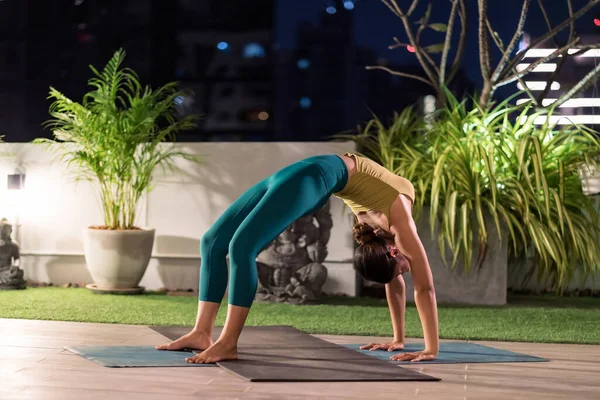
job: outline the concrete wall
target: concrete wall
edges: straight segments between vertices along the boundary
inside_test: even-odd
[[[432,236],[429,220],[429,209],[425,208],[417,222],[417,229],[427,253],[433,276],[437,301],[441,303],[462,303],[469,304],[502,305],[506,304],[507,286],[507,240],[500,242],[495,228],[491,219],[485,220],[488,227],[488,244],[487,257],[484,263],[478,268],[472,267],[469,271],[465,271],[463,259],[459,259],[454,269],[450,268],[452,264],[453,256],[446,246],[445,264],[438,243],[438,230]],[[414,290],[411,274],[405,274],[408,300],[414,301]],[[477,249],[473,250],[473,267],[477,257]]]
[[[553,283],[546,273],[539,277],[537,271],[533,264],[533,253],[527,258],[510,262],[508,268],[508,288],[514,290],[521,290],[537,292],[552,289]],[[566,288],[567,291],[585,290],[600,291],[600,272],[586,276],[578,271],[574,275],[570,283]],[[594,174],[588,173],[582,175],[582,184],[585,194],[591,197],[593,203],[596,209],[600,209],[600,173],[596,172]]]
[[[183,174],[160,177],[154,190],[141,202],[137,224],[156,228],[156,238],[152,260],[141,284],[148,289],[197,289],[199,274],[199,242],[203,234],[228,206],[244,191],[260,180],[292,162],[313,155],[351,151],[355,148],[349,143],[195,143],[177,145],[184,149],[204,157],[205,164],[199,167],[185,161],[181,166]],[[85,265],[83,254],[82,231],[86,226],[103,223],[101,208],[91,185],[86,182],[75,183],[64,166],[52,161],[52,154],[41,147],[30,144],[0,144],[0,217],[6,217],[14,224],[15,236],[22,249],[22,265],[28,280],[39,282],[51,282],[56,285],[70,282],[90,283],[91,279]],[[330,277],[324,289],[331,293],[357,294],[357,280],[351,266],[353,243],[351,233],[352,220],[348,210],[339,199],[333,198],[331,206],[334,220],[327,263]],[[17,169],[26,173],[26,189],[19,193],[6,191],[6,177]]]
[[[519,291],[524,291],[541,292],[552,289],[553,284],[545,273],[539,278],[537,272],[533,266],[533,258],[522,260],[509,264],[508,273],[508,289]],[[598,273],[588,276],[584,276],[577,272],[570,283],[566,288],[567,292],[587,290],[596,291],[600,290],[600,274]]]

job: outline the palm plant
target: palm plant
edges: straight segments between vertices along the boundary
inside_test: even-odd
[[[34,142],[51,146],[68,166],[74,167],[77,179],[96,183],[104,213],[104,228],[115,230],[134,230],[138,202],[145,193],[152,189],[155,168],[173,169],[178,158],[198,161],[197,157],[175,149],[171,143],[164,143],[172,140],[177,132],[195,127],[196,115],[177,119],[175,99],[185,93],[177,89],[176,83],[169,83],[155,90],[141,84],[135,72],[127,68],[121,68],[126,53],[119,49],[101,72],[90,66],[95,76],[88,83],[93,89],[84,96],[82,103],[75,102],[53,87],[50,91],[50,98],[54,100],[50,109],[51,120],[45,124],[53,131],[54,139],[38,139]]]
[[[438,112],[429,129],[421,122],[422,118],[410,109],[398,114],[390,127],[386,127],[377,119],[372,120],[359,135],[351,138],[392,171],[413,181],[419,194],[418,211],[425,205],[429,206],[432,233],[438,227],[438,239],[442,253],[447,245],[453,254],[452,268],[462,258],[467,269],[483,262],[487,250],[489,229],[496,229],[499,236],[508,240],[511,257],[533,252],[538,272],[549,276],[557,290],[563,290],[578,270],[586,275],[595,270],[600,263],[600,216],[591,199],[583,193],[580,175],[583,167],[596,167],[600,149],[600,142],[593,131],[583,126],[569,125],[557,128],[547,124],[536,126],[533,119],[551,116],[532,112],[530,106],[509,106],[510,99],[481,109],[478,101],[459,101],[447,92],[447,105]],[[477,258],[473,257],[473,248],[478,248]]]

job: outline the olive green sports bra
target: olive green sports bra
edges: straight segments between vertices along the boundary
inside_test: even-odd
[[[333,194],[339,198],[355,212],[379,211],[385,215],[390,223],[390,210],[393,203],[400,194],[406,195],[414,203],[415,195],[414,187],[410,181],[405,178],[396,175],[377,163],[367,158],[351,153],[344,153],[345,156],[352,157],[355,161],[355,173],[348,181],[345,187],[339,192]]]

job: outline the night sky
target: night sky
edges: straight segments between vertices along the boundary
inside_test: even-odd
[[[358,0],[354,9],[355,14],[355,42],[375,50],[378,56],[400,64],[408,64],[416,62],[414,55],[403,49],[388,50],[388,45],[393,44],[393,37],[397,36],[401,41],[407,41],[401,21],[379,0]],[[278,0],[276,15],[276,41],[283,48],[293,48],[295,40],[295,30],[298,23],[304,20],[318,23],[319,15],[326,7],[327,0],[306,0],[302,1]],[[489,13],[492,24],[506,44],[514,33],[523,2],[520,0],[489,0]],[[468,77],[478,83],[481,79],[479,68],[477,38],[477,0],[467,0],[468,36],[470,40],[467,45],[462,64]],[[537,4],[537,0],[532,0],[525,30],[534,37],[547,32],[545,22]],[[566,0],[544,0],[544,4],[554,25],[562,22],[568,15]],[[450,7],[450,0],[435,0],[430,22],[447,23]],[[600,7],[596,6],[577,22],[576,27],[579,32],[596,30],[592,19],[600,15]],[[443,42],[444,34],[431,31],[422,37],[430,39],[432,44]],[[418,16],[415,20],[422,16],[427,6],[427,0],[422,0],[414,15]],[[573,7],[575,11],[587,4],[587,0],[573,0]],[[398,4],[406,10],[411,2],[407,0],[398,0]],[[456,27],[454,36],[458,34],[460,27]]]

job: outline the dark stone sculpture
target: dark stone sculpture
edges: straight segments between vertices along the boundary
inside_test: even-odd
[[[262,251],[257,258],[259,284],[256,297],[257,301],[278,302],[284,302],[298,304],[317,301],[321,295],[321,289],[327,279],[327,270],[323,263],[327,256],[327,245],[329,241],[333,223],[330,211],[330,201],[326,205],[314,213],[300,218],[293,223]]]
[[[7,290],[26,289],[26,283],[23,277],[24,275],[23,270],[20,269],[18,263],[20,260],[20,255],[19,246],[11,239],[12,227],[5,218],[0,221],[0,290]]]

